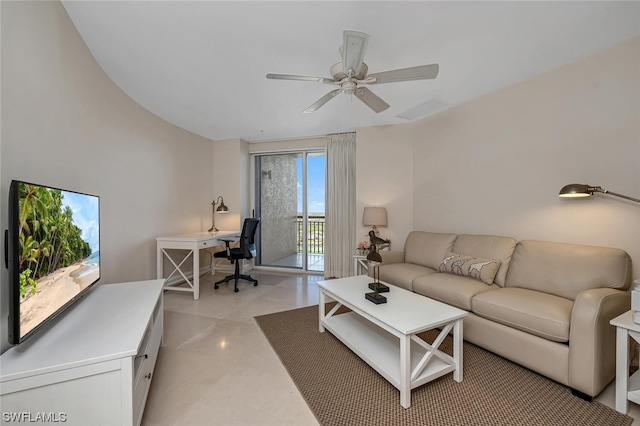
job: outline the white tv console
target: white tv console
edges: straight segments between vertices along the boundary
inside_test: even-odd
[[[22,344],[11,348],[0,356],[0,402],[2,422],[52,422],[76,425],[136,425],[140,424],[163,333],[163,279],[147,281],[101,285],[94,289],[47,329],[40,332]]]

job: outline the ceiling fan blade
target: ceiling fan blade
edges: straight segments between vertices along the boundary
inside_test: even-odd
[[[439,70],[439,64],[431,64],[429,65],[425,65],[401,69],[393,70],[370,74],[366,78],[373,77],[377,80],[371,84],[377,84],[424,79],[432,79],[437,77]]]
[[[344,30],[343,39],[342,55],[344,71],[347,74],[347,70],[351,69],[354,75],[358,75],[368,45],[369,35],[364,33],[352,30]]]
[[[300,75],[278,74],[269,73],[266,76],[267,79],[291,80],[302,81],[310,81],[328,84],[333,84],[337,83],[335,80],[327,78],[322,77],[308,76]]]
[[[328,93],[321,98],[305,110],[304,113],[312,113],[316,111],[325,104],[332,99],[342,91],[342,89],[341,88],[332,91]]]
[[[383,100],[366,87],[359,87],[354,92],[355,96],[361,100],[375,112],[379,113],[389,108],[389,105]]]

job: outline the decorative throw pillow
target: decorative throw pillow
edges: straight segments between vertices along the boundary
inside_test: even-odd
[[[487,284],[492,284],[501,263],[499,260],[467,256],[449,252],[442,261],[438,268],[438,272],[446,272],[469,277],[479,280]]]

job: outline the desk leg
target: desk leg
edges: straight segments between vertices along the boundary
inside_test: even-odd
[[[629,362],[628,345],[629,341],[628,330],[622,327],[616,327],[616,357],[615,406],[616,410],[626,415],[628,411],[628,385],[629,377],[628,370]]]
[[[200,267],[199,266],[200,262],[199,255],[199,250],[196,243],[193,249],[193,288],[194,300],[199,300],[199,280],[200,276],[199,271]]]
[[[163,254],[162,249],[161,247],[157,247],[157,275],[157,279],[161,279],[164,278],[163,263]]]

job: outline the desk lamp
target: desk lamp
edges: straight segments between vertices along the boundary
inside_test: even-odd
[[[570,184],[563,187],[559,192],[559,196],[565,198],[574,198],[587,197],[591,196],[596,192],[615,196],[632,201],[640,203],[640,199],[638,199],[606,190],[598,186],[592,186],[584,184]]]
[[[210,232],[216,232],[220,231],[215,227],[215,213],[226,213],[230,210],[228,208],[224,203],[224,201],[222,196],[218,196],[218,198],[211,203],[212,205],[212,227],[207,231]],[[217,202],[220,201],[219,205],[216,210],[215,206],[219,203]]]

